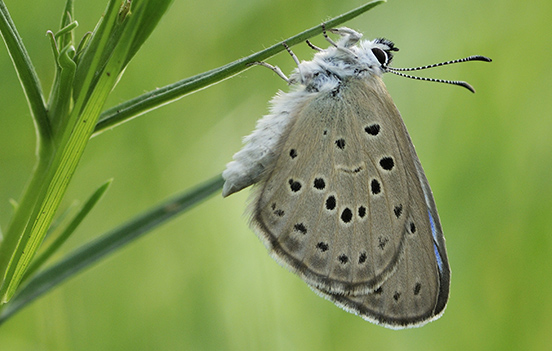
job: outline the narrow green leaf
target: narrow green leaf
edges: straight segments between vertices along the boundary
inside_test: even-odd
[[[77,47],[76,52],[74,59],[74,60],[78,65],[80,61],[80,58],[84,50],[87,46],[90,38],[92,36],[92,32],[89,31],[85,33],[85,34],[81,39]]]
[[[96,136],[106,130],[114,127],[150,111],[177,100],[189,94],[225,80],[248,68],[252,62],[263,61],[285,49],[281,42],[261,51],[223,66],[146,93],[109,109],[102,113],[92,136]],[[384,2],[383,0],[379,0],[368,3],[324,23],[327,28],[333,28],[359,15]],[[289,46],[293,46],[323,32],[322,25],[318,25],[283,41]]]
[[[102,197],[112,182],[112,179],[110,179],[96,190],[86,202],[61,234],[54,240],[46,250],[32,261],[27,270],[22,281],[24,281],[29,277],[33,275],[66,241],[74,232],[79,225]]]
[[[56,62],[56,68],[57,66],[59,55],[59,49],[57,41],[55,37],[55,32],[54,34],[51,30],[47,30],[46,34],[50,42],[54,59],[55,64]],[[59,72],[59,67],[57,71],[56,69],[56,74],[58,70]],[[55,83],[52,85],[55,86]]]
[[[68,114],[72,100],[72,87],[77,65],[73,60],[75,53],[75,49],[72,45],[68,45],[62,49],[58,57],[58,66],[59,68],[56,73],[55,81],[50,98],[50,102],[51,104],[49,108],[53,133],[58,134],[60,127],[66,125]]]
[[[39,297],[94,263],[163,224],[177,215],[183,213],[201,203],[220,190],[224,182],[220,175],[208,181],[135,217],[119,227],[107,233],[69,254],[63,259],[35,275],[1,311],[0,316],[0,325],[21,309]]]
[[[75,200],[65,209],[64,209],[62,213],[57,216],[52,222],[45,237],[45,240],[51,235],[55,233],[63,224],[66,218],[68,218],[72,211],[81,205]]]
[[[99,21],[81,56],[75,75],[73,90],[73,94],[75,101],[75,109],[79,115],[89,99],[89,95],[96,90],[96,85],[100,79],[104,76],[105,67],[111,59],[113,54],[121,39],[121,36],[127,23],[117,23],[118,11],[120,2],[116,0],[110,0],[104,16]],[[120,72],[112,72],[108,75],[114,74],[116,75]],[[86,91],[81,92],[82,88]]]
[[[58,39],[59,47],[63,48],[69,45],[74,45],[74,33],[73,29],[77,26],[77,24],[74,18],[74,0],[67,0],[66,3],[61,20],[60,26],[60,30],[56,34],[56,39]]]
[[[134,27],[139,26],[139,30],[134,32],[133,37],[126,37],[130,41],[128,50],[121,63],[124,67],[128,63],[149,36],[173,0],[151,0],[133,1],[130,9],[130,13],[125,16],[125,20],[121,22],[119,16],[120,10],[127,11],[125,3],[121,9],[121,1],[111,0],[108,6],[109,11],[114,11],[116,17],[115,26],[111,25],[105,26],[105,18],[100,21],[85,48],[79,60],[79,66],[76,73],[74,92],[75,95],[79,95],[82,87],[94,87],[97,79],[101,74],[100,70],[104,71],[105,64],[110,60],[114,49],[121,40],[120,37],[123,33],[124,28],[128,26]],[[91,70],[92,66],[96,70]]]
[[[39,156],[38,163],[33,172],[33,176],[26,188],[23,197],[18,203],[5,234],[4,240],[0,246],[0,277],[2,290],[10,279],[5,278],[9,276],[8,271],[14,264],[16,256],[22,238],[29,239],[23,235],[27,229],[33,222],[32,218],[36,218],[35,210],[37,203],[43,196],[41,194],[45,183],[46,175],[50,166],[51,156],[49,158],[46,146],[53,145],[50,143],[45,143],[39,150]],[[2,295],[0,292],[0,306],[2,303]]]
[[[144,4],[143,15],[144,17],[141,23],[140,30],[134,37],[132,43],[125,61],[125,66],[132,58],[151,34],[164,14],[170,6],[174,0],[151,0]],[[132,16],[137,10],[134,1],[133,3],[130,16]]]
[[[47,35],[51,45],[56,67],[55,75],[50,92],[47,103],[52,129],[55,135],[58,131],[57,129],[63,124],[66,116],[67,108],[72,101],[71,96],[66,94],[71,92],[76,65],[74,58],[74,53],[68,56],[69,48],[74,48],[74,29],[78,26],[77,22],[73,20],[74,7],[73,6],[73,0],[67,0],[66,5],[61,18],[60,29],[55,33],[48,29]],[[63,50],[65,57],[60,58],[60,54]]]
[[[47,110],[40,83],[33,65],[22,41],[10,16],[7,8],[2,0],[0,0],[0,32],[6,45],[9,54],[11,58],[22,86],[31,111],[31,114],[34,119],[38,134],[42,141],[49,138],[51,134]]]
[[[72,21],[64,27],[59,30],[59,31],[55,33],[55,38],[58,39],[61,37],[66,35],[67,34],[71,34],[73,30],[77,27],[78,27],[78,22],[76,21]],[[73,43],[74,42],[70,41],[65,45],[72,45]]]

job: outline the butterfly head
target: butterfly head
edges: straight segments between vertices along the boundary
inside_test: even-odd
[[[393,57],[393,52],[399,51],[399,50],[392,41],[384,38],[379,38],[372,41],[361,43],[364,50],[369,52],[376,60],[379,64],[382,70],[385,71],[392,61]]]

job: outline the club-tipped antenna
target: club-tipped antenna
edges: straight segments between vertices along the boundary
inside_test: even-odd
[[[422,70],[451,64],[458,63],[473,61],[478,61],[491,62],[492,60],[487,57],[479,55],[474,55],[468,57],[429,65],[411,68],[406,68],[384,67],[385,71],[392,73],[396,75],[404,77],[418,80],[436,82],[449,84],[454,85],[461,86],[469,90],[473,93],[475,93],[475,89],[469,84],[467,82],[441,79],[421,77],[409,75],[401,72]]]

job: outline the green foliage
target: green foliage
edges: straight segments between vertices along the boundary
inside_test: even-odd
[[[67,0],[60,27],[56,33],[47,31],[56,63],[55,79],[46,106],[35,70],[4,4],[0,0],[1,30],[29,103],[37,127],[38,145],[38,160],[30,182],[12,220],[0,249],[0,302],[4,304],[11,300],[22,282],[34,274],[68,239],[101,197],[111,182],[107,182],[95,192],[59,237],[31,262],[46,235],[92,133],[115,125],[229,77],[247,68],[250,63],[268,58],[285,48],[279,44],[246,58],[166,87],[140,96],[108,111],[98,127],[97,123],[106,100],[131,60],[155,27],[171,2],[166,0],[118,1],[110,1],[104,14],[91,34],[85,34],[75,50],[73,30],[79,25],[74,19],[73,0]],[[4,307],[0,317],[0,324],[31,301],[81,270],[179,213],[185,211],[221,188],[223,179],[218,177],[198,188],[131,220],[126,224],[78,250],[31,280],[12,303]],[[374,1],[327,22],[328,27],[338,25],[368,10],[382,1]],[[293,45],[320,33],[322,28],[318,26],[287,39],[288,45]]]
[[[490,56],[494,62],[436,68],[426,72],[429,77],[466,80],[477,90],[476,95],[457,87],[415,81],[385,74],[383,78],[405,121],[431,185],[441,217],[452,271],[451,300],[442,318],[416,330],[393,331],[376,326],[343,311],[313,293],[302,281],[272,260],[243,217],[248,189],[224,199],[217,195],[124,246],[82,268],[30,304],[32,285],[47,281],[50,268],[70,271],[70,257],[156,207],[179,192],[218,175],[267,109],[267,103],[277,91],[290,89],[273,72],[261,67],[252,67],[231,78],[116,127],[95,128],[53,221],[72,208],[36,253],[38,258],[74,218],[80,207],[71,207],[75,198],[84,201],[107,179],[114,179],[107,192],[66,241],[34,275],[27,277],[0,315],[16,310],[0,327],[0,350],[345,350],[349,349],[414,350],[547,350],[552,342],[552,282],[551,197],[552,144],[549,136],[552,129],[550,90],[552,52],[547,45],[552,3],[541,0],[521,7],[519,1],[390,1],[344,24],[364,33],[366,38],[391,38],[400,49],[393,61],[395,67],[413,67],[475,54]],[[128,66],[102,108],[100,115],[141,95],[251,55],[361,4],[358,0],[280,1],[237,0],[213,1],[175,1]],[[36,161],[35,130],[10,57],[11,50],[0,50],[0,225],[4,237]],[[47,106],[57,65],[52,59],[50,40],[44,34],[50,28],[54,33],[74,20],[80,24],[71,31],[77,57],[81,40],[105,11],[105,2],[76,1],[74,16],[62,25],[59,18],[66,1],[5,1],[41,82]],[[289,74],[296,66],[287,53],[282,52],[266,60]],[[300,43],[292,48],[300,60],[310,60],[314,51]],[[328,47],[320,34],[310,40],[317,46]]]
[[[145,40],[168,6],[170,1],[163,0],[135,1],[132,16],[129,11],[130,0],[121,5],[116,1],[110,1],[104,15],[78,57],[70,35],[77,23],[72,21],[72,1],[68,0],[62,18],[62,28],[50,38],[58,66],[48,107],[44,106],[44,101],[38,80],[29,57],[4,4],[0,2],[1,19],[0,28],[28,99],[37,128],[38,142],[38,159],[35,171],[8,229],[0,250],[0,275],[2,282],[0,289],[0,303],[7,303],[15,293],[34,255],[46,234],[92,132],[106,99],[120,77],[131,58]],[[157,11],[151,11],[153,5]]]

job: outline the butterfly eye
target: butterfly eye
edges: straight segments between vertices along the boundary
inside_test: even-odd
[[[386,52],[383,50],[379,48],[374,48],[373,47],[372,52],[378,61],[381,65],[386,65],[388,61],[388,57]]]

